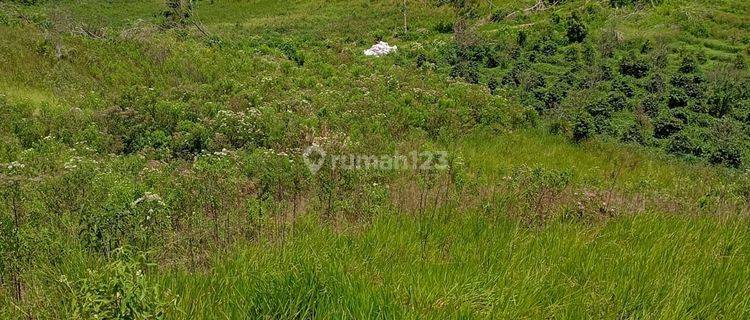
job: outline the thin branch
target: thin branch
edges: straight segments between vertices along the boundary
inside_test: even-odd
[[[205,36],[207,37],[211,37],[210,36],[200,25],[195,19],[191,19],[191,20],[196,28]]]

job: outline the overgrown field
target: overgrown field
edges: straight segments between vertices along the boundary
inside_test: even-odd
[[[750,317],[750,71],[750,3],[739,0],[392,1],[152,0],[0,1],[0,304],[0,317],[10,319],[289,319],[450,318],[741,319]],[[403,157],[417,165],[400,167],[336,165],[336,156]],[[395,53],[367,58],[362,52],[381,39],[399,47]],[[310,145],[323,152],[319,169],[310,166]]]

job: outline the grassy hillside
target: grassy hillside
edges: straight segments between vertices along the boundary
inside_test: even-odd
[[[750,312],[749,222],[750,178],[748,167],[750,120],[750,5],[738,0],[642,1],[410,1],[328,1],[202,0],[170,11],[166,1],[36,1],[0,1],[0,242],[0,317],[12,319],[383,318],[746,318]],[[391,156],[395,154],[446,164],[426,169],[335,166],[335,155]],[[381,39],[399,47],[395,54],[367,58],[362,52]],[[320,171],[311,169],[305,150],[313,144],[327,153]]]

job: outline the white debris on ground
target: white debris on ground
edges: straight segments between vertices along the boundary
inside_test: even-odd
[[[375,57],[386,55],[396,50],[398,48],[395,46],[391,46],[387,43],[382,41],[380,41],[369,49],[365,50],[364,53],[367,56],[377,56]]]

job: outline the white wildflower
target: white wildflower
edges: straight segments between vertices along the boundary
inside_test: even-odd
[[[25,165],[17,161],[13,161],[7,165],[7,168],[8,170],[21,169],[25,168]]]
[[[134,207],[143,202],[154,202],[159,205],[164,205],[164,203],[161,197],[157,194],[150,192],[146,192],[143,196],[135,200],[132,204],[130,205]]]

